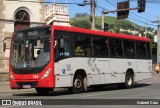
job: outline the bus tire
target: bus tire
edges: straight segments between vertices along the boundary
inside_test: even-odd
[[[134,85],[134,78],[132,73],[128,72],[127,72],[125,80],[125,85],[127,89],[132,88]]]
[[[124,88],[128,89],[133,87],[134,85],[134,78],[132,73],[128,72],[127,71],[125,79],[125,83],[119,83],[118,86],[120,88]]]
[[[40,95],[47,95],[49,93],[50,89],[46,88],[36,88],[37,93]]]
[[[76,75],[73,80],[73,86],[74,87],[70,88],[71,93],[75,93],[74,94],[78,93],[82,93],[84,89],[84,84],[83,79],[81,75]]]

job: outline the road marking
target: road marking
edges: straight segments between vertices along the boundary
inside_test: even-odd
[[[98,93],[100,94],[95,94],[87,95],[81,96],[84,97],[91,97],[92,96],[103,95],[107,93]]]

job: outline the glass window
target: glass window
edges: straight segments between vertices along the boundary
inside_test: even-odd
[[[54,57],[55,61],[58,61],[66,58],[71,56],[71,50],[70,46],[71,42],[70,38],[72,37],[72,33],[61,31],[55,31],[54,37],[55,35],[54,40],[55,38],[54,43]]]
[[[49,62],[50,58],[50,37],[43,36],[39,36],[41,37],[35,39],[29,38],[31,39],[26,39],[15,41],[12,42],[12,56],[11,63],[14,68],[29,68],[40,67],[45,65]]]
[[[134,58],[135,56],[135,52],[134,43],[135,42],[131,41],[124,40],[123,42],[123,46],[124,50],[123,48],[124,52],[124,57],[130,58]]]
[[[91,47],[92,49],[91,44],[91,36],[88,35],[76,34],[74,36],[74,48],[75,52],[74,50],[75,56],[91,56],[91,51],[92,53]]]
[[[93,40],[93,48],[94,56],[104,56],[102,57],[108,56],[108,39],[106,38],[94,37]]]
[[[113,57],[122,57],[123,55],[122,49],[122,45],[121,40],[117,39],[109,39],[110,52],[110,56]]]
[[[66,57],[70,56],[69,44],[69,40],[68,39],[64,39],[64,48],[60,48],[60,56],[62,56]]]
[[[137,57],[140,58],[147,58],[147,43],[143,42],[137,42],[136,45],[137,53]]]
[[[51,31],[50,27],[38,27],[36,28],[28,29],[15,32],[12,38],[12,43],[11,60],[11,64],[13,68],[36,68],[41,67],[45,65],[49,62],[50,58],[50,37]]]

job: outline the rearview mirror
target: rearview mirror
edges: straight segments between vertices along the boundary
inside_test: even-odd
[[[5,42],[6,38],[4,38],[3,41],[3,52],[5,52],[6,48],[6,40]]]
[[[58,44],[58,41],[56,39],[54,43],[54,47],[55,49]]]

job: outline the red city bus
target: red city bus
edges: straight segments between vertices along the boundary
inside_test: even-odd
[[[69,88],[70,91],[74,93],[80,93],[87,90],[89,86],[95,89],[98,87],[103,88],[107,84],[117,84],[121,87],[129,88],[133,87],[135,82],[143,79],[150,78],[152,70],[152,65],[150,45],[150,39],[134,36],[124,34],[120,34],[98,31],[90,30],[79,28],[72,27],[54,26],[42,26],[40,27],[32,27],[15,31],[12,38],[11,46],[9,67],[10,79],[10,85],[11,89],[16,89],[35,88],[38,93],[42,95],[46,94],[53,89],[58,87]]]

